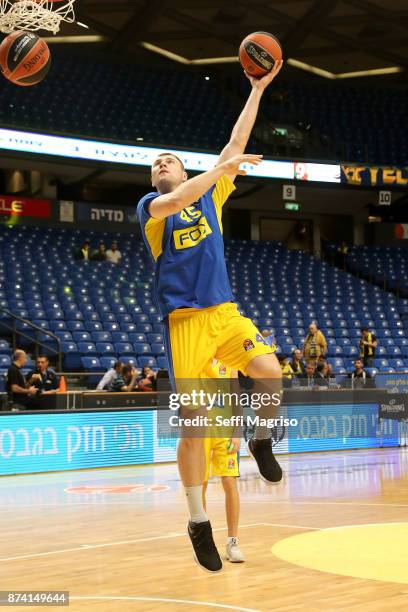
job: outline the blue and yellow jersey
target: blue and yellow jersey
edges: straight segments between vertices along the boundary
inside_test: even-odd
[[[233,300],[224,257],[224,246],[222,234],[222,208],[235,187],[229,177],[224,174],[197,202],[178,213],[161,220],[151,217],[148,210],[151,202],[160,195],[156,192],[149,193],[140,200],[137,207],[137,213],[144,241],[155,262],[155,285],[157,300],[161,314],[164,318],[175,309],[187,307],[201,309]]]

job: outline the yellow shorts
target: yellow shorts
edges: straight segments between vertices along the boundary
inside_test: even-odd
[[[238,477],[239,475],[239,468],[238,455],[236,452],[232,453],[228,453],[228,449],[230,442],[230,438],[205,438],[204,442],[206,466],[205,481],[209,480],[210,476],[227,477],[225,476]]]
[[[275,353],[274,349],[268,345],[256,327],[250,319],[240,315],[236,304],[230,302],[203,309],[194,309],[190,308],[178,309],[169,315],[165,324],[166,329],[165,338],[166,350],[172,379],[182,379],[215,378],[212,365],[215,358],[230,368],[240,371],[245,375],[248,363],[258,356]]]

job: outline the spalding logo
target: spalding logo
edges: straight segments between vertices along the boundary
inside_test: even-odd
[[[245,45],[245,49],[249,57],[251,57],[256,64],[267,71],[269,71],[274,67],[274,62],[267,59],[269,55],[262,47],[257,44],[253,42],[250,42]]]

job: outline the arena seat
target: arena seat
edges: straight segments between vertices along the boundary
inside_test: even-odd
[[[141,241],[132,236],[92,232],[72,231],[19,226],[12,229],[0,226],[0,284],[8,289],[0,291],[0,299],[4,306],[45,317],[35,320],[42,329],[57,332],[63,344],[64,367],[75,370],[83,368],[82,357],[100,357],[102,369],[118,357],[130,358],[140,366],[140,358],[155,359],[155,367],[167,367],[163,351],[164,328],[154,305],[152,263]],[[284,354],[289,354],[304,341],[310,321],[317,320],[328,341],[328,356],[335,367],[349,369],[358,353],[361,326],[368,325],[376,332],[379,343],[377,358],[388,360],[386,368],[405,369],[408,356],[408,300],[399,299],[362,279],[331,266],[302,251],[289,251],[281,243],[233,240],[225,240],[225,251],[227,266],[235,291],[236,301],[242,311],[258,320],[260,328],[271,330]],[[101,238],[108,242],[113,239],[119,240],[126,264],[115,268],[102,262],[76,262],[73,256],[74,248],[87,236],[94,247]],[[25,272],[16,280],[4,263],[11,254],[17,267]],[[47,269],[46,283],[33,283],[45,261]],[[10,343],[0,344],[0,355],[11,355]],[[18,244],[26,244],[24,252],[19,253]],[[122,279],[118,283],[118,270]]]

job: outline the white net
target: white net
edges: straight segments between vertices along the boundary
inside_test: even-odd
[[[8,34],[18,30],[27,31],[48,30],[55,34],[59,31],[61,21],[73,22],[75,18],[73,6],[75,0],[0,0],[0,31]]]

